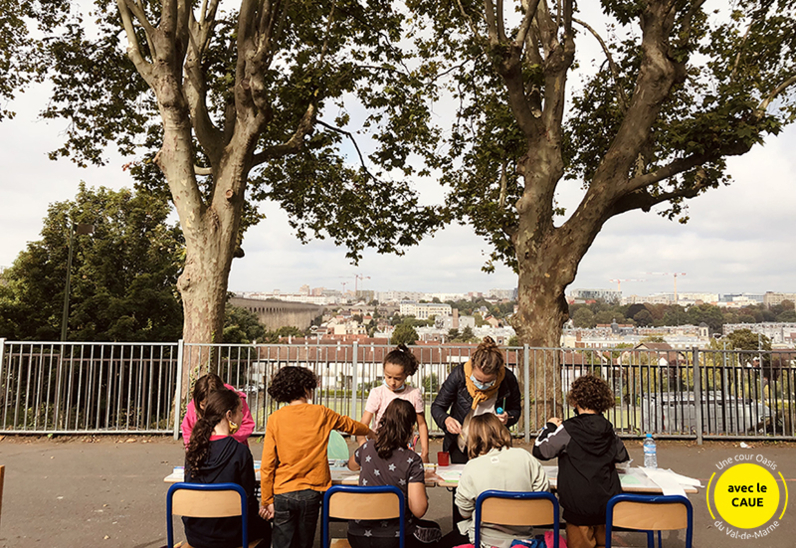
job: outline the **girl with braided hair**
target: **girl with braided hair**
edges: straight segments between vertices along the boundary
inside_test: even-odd
[[[271,534],[269,525],[259,514],[259,503],[255,494],[255,475],[253,458],[248,447],[236,441],[231,435],[235,425],[241,424],[243,418],[242,401],[236,392],[223,388],[210,393],[207,397],[201,418],[195,423],[186,454],[185,463],[185,481],[191,483],[234,483],[242,486],[248,497],[248,540],[264,539],[263,546],[269,546]],[[186,539],[193,548],[228,548],[239,547],[242,542],[241,521],[239,517],[217,518],[197,518],[183,517]]]

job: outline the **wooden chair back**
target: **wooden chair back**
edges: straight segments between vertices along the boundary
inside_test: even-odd
[[[167,527],[167,548],[175,548],[173,529],[173,515],[200,518],[208,518],[241,517],[242,535],[242,546],[250,546],[259,544],[259,540],[255,541],[250,545],[248,541],[248,523],[247,498],[245,492],[241,486],[233,483],[215,484],[198,484],[181,482],[174,484],[169,488],[166,501]],[[181,545],[185,548],[189,548],[188,543]]]
[[[399,548],[404,548],[404,516],[405,500],[403,494],[396,486],[377,486],[373,487],[355,486],[341,486],[331,487],[325,494],[322,516],[322,543],[321,548],[345,548],[348,544],[345,539],[331,539],[329,528],[330,519],[361,520],[374,520],[399,519]]]
[[[613,527],[619,527],[635,530],[646,531],[648,538],[648,546],[654,546],[654,532],[658,532],[658,543],[660,548],[661,542],[661,531],[685,529],[685,548],[691,548],[693,537],[693,508],[690,502],[686,497],[677,495],[672,496],[646,495],[630,494],[624,493],[612,497],[608,503],[606,513],[606,531],[605,548],[611,548],[612,542],[611,536]]]
[[[479,546],[481,542],[481,527],[483,523],[512,526],[547,526],[552,525],[554,534],[554,548],[558,548],[559,534],[559,506],[556,497],[548,492],[517,492],[489,490],[480,494],[476,500],[474,520],[475,524],[475,546]]]

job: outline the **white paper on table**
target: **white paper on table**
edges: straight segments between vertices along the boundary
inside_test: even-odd
[[[693,487],[703,487],[700,480],[679,474],[669,469],[666,470],[673,475],[678,482],[682,485]]]
[[[644,467],[642,469],[649,478],[662,489],[663,495],[674,495],[687,496],[682,486],[674,475],[670,470],[653,469]]]
[[[438,467],[436,471],[437,475],[446,481],[458,482],[464,469],[464,465],[460,464],[453,464],[446,467]]]

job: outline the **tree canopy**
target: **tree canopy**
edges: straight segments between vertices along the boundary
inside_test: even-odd
[[[42,80],[49,62],[46,56],[46,41],[42,38],[54,32],[68,19],[70,3],[68,0],[0,0],[0,50],[2,54],[0,61],[0,121],[14,116],[14,111],[5,108],[5,104],[12,100],[32,82]]]
[[[134,193],[128,190],[89,189],[82,183],[74,200],[54,203],[50,207],[41,232],[41,240],[30,242],[11,267],[3,272],[4,284],[0,284],[0,335],[11,339],[52,341],[59,339],[67,269],[70,225],[80,223],[94,225],[93,234],[74,235],[70,306],[68,318],[68,340],[89,341],[174,341],[180,338],[182,315],[176,283],[182,265],[184,249],[180,229],[168,224],[169,205],[144,193]]]

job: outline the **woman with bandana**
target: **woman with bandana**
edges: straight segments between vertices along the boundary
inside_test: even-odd
[[[505,367],[503,355],[491,337],[485,337],[469,361],[454,368],[443,384],[431,408],[431,413],[435,421],[445,433],[442,450],[449,452],[451,463],[464,463],[468,462],[467,451],[467,433],[471,417],[493,412],[507,428],[518,422],[521,412],[521,397],[518,382],[514,374]]]

